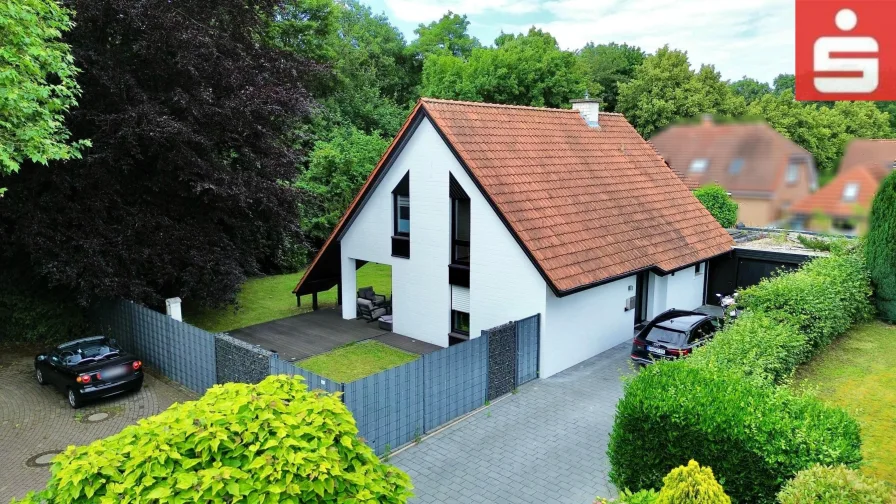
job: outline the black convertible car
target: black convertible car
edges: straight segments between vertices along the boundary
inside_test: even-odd
[[[65,393],[71,408],[80,408],[86,400],[108,396],[142,388],[144,377],[141,361],[123,351],[116,345],[115,341],[102,336],[94,336],[65,343],[52,350],[37,355],[35,359],[35,372],[37,381],[42,385],[52,384]]]
[[[706,343],[722,325],[722,320],[716,316],[695,311],[677,310],[673,309],[662,313],[649,322],[634,338],[631,353],[631,359],[638,366],[650,364],[657,360],[664,359],[675,359],[688,355],[697,347]]]

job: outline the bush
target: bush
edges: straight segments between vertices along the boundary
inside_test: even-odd
[[[716,369],[736,371],[748,378],[758,380],[765,383],[781,383],[792,375],[796,367],[807,359],[806,336],[791,323],[779,321],[763,312],[746,312],[716,334],[710,343],[696,351],[694,355],[687,360],[690,364],[706,366]]]
[[[778,499],[781,504],[887,504],[896,503],[896,495],[890,491],[886,484],[861,475],[858,471],[842,466],[828,467],[817,465],[799,472],[796,477],[787,483],[779,494]]]
[[[736,225],[738,205],[728,194],[724,188],[717,184],[711,184],[706,186],[701,187],[694,191],[695,196],[718,222],[723,227],[728,228],[732,228]]]
[[[831,252],[831,241],[827,239],[819,238],[801,234],[797,234],[797,240],[807,249],[827,252]]]
[[[7,270],[0,272],[0,312],[0,342],[12,341],[49,343],[86,337],[89,326],[84,310],[74,302],[70,293],[60,290],[51,290],[19,274]]]
[[[609,499],[598,497],[594,502],[594,504],[655,504],[659,494],[655,490],[642,490],[634,493],[627,490],[622,491],[617,499]]]
[[[874,288],[876,305],[882,316],[889,321],[896,321],[896,171],[887,176],[881,185],[873,201],[869,217],[869,230],[867,235],[865,252]]]
[[[722,487],[716,480],[711,469],[707,467],[700,467],[696,461],[690,460],[686,466],[682,466],[672,470],[664,479],[664,485],[659,493],[656,504],[730,504],[731,500],[725,493]]]
[[[232,383],[213,387],[200,400],[175,405],[159,415],[142,420],[117,434],[86,446],[71,447],[55,458],[47,488],[38,494],[30,494],[23,502],[228,502],[240,499],[248,502],[363,503],[404,503],[409,496],[410,480],[402,471],[381,462],[357,436],[358,431],[350,413],[338,397],[309,391],[299,377],[273,376],[256,385]]]
[[[626,385],[624,397],[618,402],[608,453],[612,468],[610,475],[617,488],[660,488],[663,478],[671,469],[694,459],[712,467],[733,501],[747,503],[771,503],[783,484],[797,472],[817,463],[855,465],[861,461],[859,429],[857,422],[841,410],[829,408],[813,397],[797,397],[782,389],[760,385],[742,378],[740,374],[693,365],[683,361],[658,363],[645,369]]]
[[[748,311],[761,312],[781,322],[791,323],[806,335],[809,346],[809,357],[817,350],[825,347],[835,338],[844,333],[858,321],[867,320],[872,314],[870,278],[862,255],[855,249],[837,250],[832,256],[818,258],[804,264],[799,270],[762,280],[759,284],[741,291],[739,299],[739,306]]]

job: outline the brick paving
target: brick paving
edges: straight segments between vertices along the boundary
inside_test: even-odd
[[[29,459],[48,452],[61,451],[70,445],[82,445],[114,434],[141,418],[156,414],[174,403],[194,398],[192,393],[148,375],[140,392],[127,393],[91,403],[76,411],[69,407],[62,393],[51,386],[39,386],[34,378],[33,355],[18,355],[3,351],[0,356],[0,464],[0,504],[24,496],[28,491],[43,488],[49,476],[49,467],[28,464]],[[108,413],[107,419],[90,423],[86,418],[97,413]]]
[[[518,393],[496,402],[487,408],[392,457],[391,462],[409,474],[415,487],[414,504],[438,504],[488,502],[522,504],[526,503],[591,504],[596,496],[612,497],[618,493],[608,479],[609,466],[606,451],[617,400],[622,396],[621,376],[631,372],[628,363],[630,343],[624,343],[585,362],[545,380],[536,380],[520,387]]]

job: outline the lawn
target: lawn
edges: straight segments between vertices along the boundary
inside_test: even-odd
[[[311,295],[302,296],[302,308],[296,307],[296,300],[292,292],[305,271],[301,271],[297,273],[254,278],[247,281],[238,294],[236,305],[215,309],[206,309],[199,307],[191,307],[186,301],[184,305],[184,317],[186,322],[211,332],[223,332],[311,311]],[[369,262],[357,271],[357,283],[358,287],[373,286],[377,293],[389,295],[391,291],[391,266]],[[318,297],[321,308],[336,306],[336,286],[328,291],[319,293]]]
[[[862,431],[864,465],[861,472],[896,485],[896,366],[892,365],[896,353],[896,327],[877,322],[856,327],[807,364],[798,369],[794,387],[808,386],[810,391],[826,402],[846,409],[859,421]]]
[[[418,355],[402,351],[377,341],[362,341],[337,348],[329,352],[314,356],[299,362],[298,366],[330,379],[344,383],[348,383],[393,367],[399,366],[417,359]]]

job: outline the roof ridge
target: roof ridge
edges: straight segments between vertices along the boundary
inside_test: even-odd
[[[467,101],[442,99],[426,97],[421,97],[419,101],[426,103],[439,103],[476,106],[485,107],[508,108],[540,111],[563,112],[578,112],[572,109],[564,109],[548,107],[541,107],[514,105]]]

